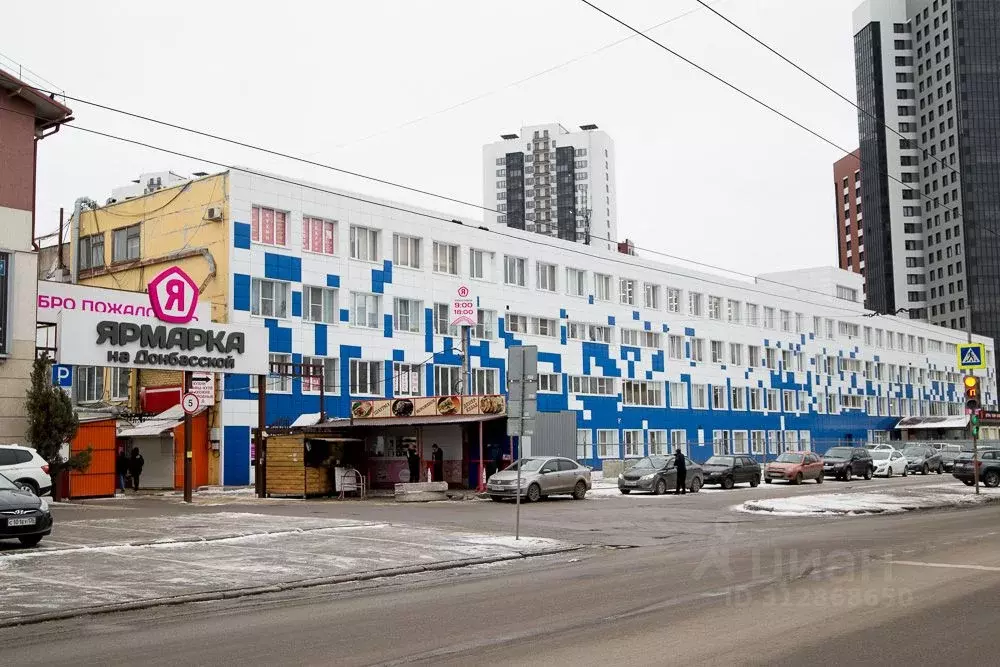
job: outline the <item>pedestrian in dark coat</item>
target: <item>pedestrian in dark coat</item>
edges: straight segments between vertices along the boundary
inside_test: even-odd
[[[406,453],[409,472],[409,482],[414,483],[420,481],[420,457],[413,445],[409,445]]]
[[[139,490],[139,482],[144,464],[144,459],[141,454],[139,448],[135,447],[132,451],[128,466],[132,479],[133,488],[134,492]]]
[[[678,494],[686,494],[686,460],[683,452],[678,448],[675,453],[676,484],[675,493]]]
[[[444,481],[444,467],[443,450],[440,449],[436,443],[432,447],[433,481]]]
[[[118,454],[116,461],[116,470],[118,486],[123,492],[126,488],[126,476],[128,475],[129,467],[129,460],[123,448]]]

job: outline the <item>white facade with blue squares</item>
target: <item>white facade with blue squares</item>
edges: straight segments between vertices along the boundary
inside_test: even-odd
[[[521,343],[539,346],[540,411],[576,410],[579,459],[600,468],[602,461],[684,448],[699,461],[718,451],[772,454],[787,448],[823,448],[832,441],[865,441],[871,433],[891,430],[902,416],[962,414],[961,375],[956,369],[956,344],[964,340],[959,332],[892,317],[869,317],[861,305],[860,276],[831,268],[763,276],[755,282],[743,282],[579,244],[479,222],[327,188],[234,170],[230,177],[231,281],[229,321],[266,327],[272,361],[323,364],[327,415],[347,418],[352,397],[434,395],[457,392],[463,382],[459,337],[449,325],[448,307],[459,286],[468,285],[479,307],[469,349],[471,393],[505,392],[507,348]],[[256,378],[226,375],[222,411],[222,483],[246,484],[251,476],[250,431],[257,423]],[[266,423],[289,423],[302,414],[320,411],[318,379],[270,378]],[[991,369],[983,380],[984,404],[995,403],[996,382]],[[985,344],[992,359],[993,341],[975,338]]]

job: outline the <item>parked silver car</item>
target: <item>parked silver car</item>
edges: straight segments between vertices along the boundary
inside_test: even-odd
[[[591,473],[589,469],[570,459],[559,457],[525,457],[489,478],[486,491],[492,500],[499,501],[510,498],[515,498],[518,494],[517,484],[518,468],[521,468],[520,496],[528,502],[535,502],[550,495],[561,494],[570,494],[577,500],[583,499],[587,491],[592,488]]]

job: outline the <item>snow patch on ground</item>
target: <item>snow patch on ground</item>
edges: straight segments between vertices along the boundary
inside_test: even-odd
[[[895,513],[918,510],[968,506],[995,500],[1000,497],[998,490],[976,496],[973,489],[952,484],[936,484],[916,490],[912,488],[900,488],[897,492],[857,493],[832,493],[779,498],[750,500],[734,507],[735,511],[783,516],[850,516]]]

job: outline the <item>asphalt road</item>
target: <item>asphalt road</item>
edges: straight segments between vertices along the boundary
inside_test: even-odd
[[[523,508],[526,532],[590,544],[586,549],[558,556],[214,603],[193,604],[131,613],[89,617],[0,631],[3,662],[21,665],[208,664],[328,665],[505,663],[514,665],[817,664],[995,664],[995,629],[1000,621],[1000,507],[855,518],[793,518],[735,514],[729,508],[755,491],[667,498],[554,501]],[[409,522],[492,530],[509,527],[512,507],[485,503],[445,503],[404,509],[391,504],[301,504],[254,507],[252,511],[319,513],[369,519],[386,513]],[[763,490],[767,494],[842,491],[853,485],[827,483],[821,486]],[[153,512],[141,503],[129,512]],[[70,510],[100,514],[111,509]]]

